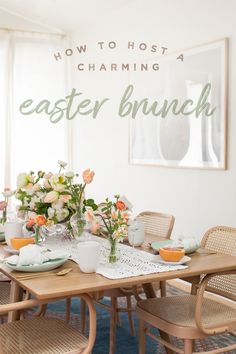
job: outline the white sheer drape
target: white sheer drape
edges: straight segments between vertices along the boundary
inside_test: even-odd
[[[0,129],[0,192],[5,187],[10,187],[14,190],[16,183],[16,177],[18,173],[31,170],[35,171],[42,170],[48,171],[57,169],[57,160],[68,160],[69,145],[68,144],[68,128],[67,123],[64,119],[53,125],[45,114],[33,114],[29,116],[25,116],[20,113],[19,108],[20,104],[27,99],[33,99],[34,102],[38,102],[43,99],[47,99],[54,102],[58,99],[66,96],[67,89],[66,84],[66,71],[65,62],[61,61],[56,62],[52,55],[56,52],[62,51],[65,40],[61,36],[9,31],[0,30]]]

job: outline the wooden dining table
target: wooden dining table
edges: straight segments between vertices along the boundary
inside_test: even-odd
[[[208,252],[202,254],[195,252],[192,256],[187,268],[183,269],[132,277],[112,280],[96,273],[87,274],[80,271],[78,264],[70,260],[66,261],[58,270],[66,268],[72,268],[72,271],[63,277],[55,275],[38,277],[31,279],[21,280],[19,276],[26,273],[14,271],[9,268],[6,264],[2,263],[0,267],[1,272],[8,276],[12,281],[10,300],[14,302],[20,301],[22,294],[22,289],[29,291],[34,297],[40,300],[49,300],[76,296],[85,293],[89,294],[102,291],[108,289],[138,285],[142,285],[146,293],[147,297],[152,297],[156,296],[152,286],[153,282],[179,278],[196,280],[197,281],[202,274],[210,274],[218,272],[232,270],[236,269],[236,257],[224,254]],[[149,246],[150,239],[146,237],[145,244],[142,249],[151,252]],[[10,321],[18,318],[17,313],[11,313]]]

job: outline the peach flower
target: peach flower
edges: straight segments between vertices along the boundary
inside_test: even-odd
[[[41,215],[38,215],[35,220],[36,224],[39,226],[45,225],[47,220],[46,220],[45,216]]]
[[[90,184],[93,180],[95,173],[94,171],[90,171],[90,169],[86,169],[83,173],[82,176],[85,184]]]
[[[72,198],[71,195],[61,195],[59,199],[61,200],[59,201],[62,201],[64,203],[68,203],[68,201]]]
[[[101,227],[100,224],[96,223],[97,224],[92,224],[90,231],[91,229],[91,233],[96,234],[100,228]]]
[[[52,203],[57,201],[59,197],[59,193],[56,191],[52,191],[48,193],[47,193],[44,200],[45,203]]]
[[[28,228],[32,228],[33,227],[35,223],[35,219],[31,218],[29,218],[27,222],[27,226]]]
[[[122,210],[126,209],[126,206],[124,202],[120,200],[119,199],[116,203],[116,205],[117,209]]]
[[[85,215],[85,220],[88,222],[92,222],[94,219],[94,214],[92,209],[87,209],[84,215]]]
[[[114,220],[118,219],[118,213],[116,211],[112,211],[111,214],[111,218]]]

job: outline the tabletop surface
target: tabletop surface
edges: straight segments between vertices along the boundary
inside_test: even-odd
[[[87,274],[81,272],[77,264],[69,260],[61,267],[56,270],[52,271],[53,272],[69,267],[73,270],[65,276],[56,276],[56,275],[41,277],[36,279],[20,280],[16,277],[25,273],[13,271],[3,263],[1,265],[1,271],[19,284],[23,288],[28,290],[39,299],[50,299],[65,296],[70,296],[83,293],[87,293],[120,287],[125,287],[133,285],[151,283],[157,281],[179,278],[186,278],[202,274],[206,274],[236,269],[236,257],[223,254],[206,254],[202,255],[195,253],[188,264],[188,268],[174,271],[131,277],[123,279],[111,280],[95,273]]]

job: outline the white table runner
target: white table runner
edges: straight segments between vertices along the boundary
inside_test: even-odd
[[[100,242],[102,246],[101,249],[101,255],[97,273],[102,275],[110,279],[119,279],[162,272],[178,270],[187,268],[187,265],[171,265],[165,264],[155,263],[155,256],[147,252],[139,250],[123,244],[118,244],[118,261],[114,264],[108,263],[109,251],[109,243],[108,241],[92,235],[91,239]],[[47,240],[46,247],[52,250],[61,249],[68,251],[71,255],[71,259],[79,263],[78,255],[77,250],[77,242],[58,238],[56,241],[51,239]]]

